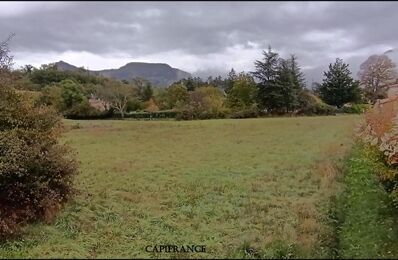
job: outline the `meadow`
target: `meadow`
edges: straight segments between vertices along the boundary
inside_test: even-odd
[[[336,178],[339,162],[350,148],[353,142],[353,129],[360,116],[341,115],[325,117],[271,118],[262,119],[181,121],[133,121],[125,120],[81,121],[65,120],[67,130],[62,139],[76,150],[80,163],[80,173],[75,180],[77,194],[53,222],[32,224],[26,227],[20,239],[8,241],[0,245],[0,257],[60,258],[154,258],[287,257],[329,257],[333,242],[333,231],[328,222],[328,201],[339,188]],[[183,245],[206,245],[206,253],[169,254],[145,252],[145,246],[162,244]]]

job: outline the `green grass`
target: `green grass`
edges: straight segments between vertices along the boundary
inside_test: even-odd
[[[326,213],[325,206],[334,184],[332,161],[339,158],[351,145],[353,127],[359,116],[332,116],[326,117],[273,118],[263,119],[184,121],[65,121],[70,128],[63,138],[77,151],[82,170],[75,181],[79,193],[64,209],[54,223],[47,224],[39,223],[28,226],[20,239],[0,244],[0,257],[88,258],[187,257],[192,258],[249,257],[283,257],[328,256],[324,245],[328,240],[327,226],[324,221]],[[145,245],[168,244],[182,245],[193,244],[206,245],[207,252],[200,254],[155,254],[144,252]]]
[[[380,157],[378,153],[368,147],[358,144],[353,150],[352,154],[347,162],[347,168],[344,177],[344,182],[346,186],[345,192],[341,196],[338,208],[340,225],[338,238],[339,242],[339,257],[344,258],[398,258],[398,212],[394,211],[391,199],[385,191],[377,178],[377,170],[385,171],[385,166],[382,161],[377,159]]]

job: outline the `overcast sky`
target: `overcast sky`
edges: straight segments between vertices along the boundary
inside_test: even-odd
[[[166,63],[172,66],[200,76],[223,74],[232,67],[239,71],[252,71],[255,59],[261,59],[261,53],[269,44],[284,57],[292,53],[297,55],[300,64],[306,75],[308,83],[321,79],[323,70],[339,56],[350,64],[353,74],[357,73],[360,64],[371,54],[380,54],[388,50],[398,48],[398,2],[392,2],[145,2],[0,2],[0,39],[4,39],[12,32],[17,33],[10,46],[15,59],[16,67],[27,64],[38,65],[63,60],[74,65],[87,67],[93,70],[109,68],[117,68],[129,62],[136,61]],[[392,51],[391,56],[397,62],[397,53]]]

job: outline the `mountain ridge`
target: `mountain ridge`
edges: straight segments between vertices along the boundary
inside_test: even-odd
[[[110,78],[114,78],[120,80],[130,80],[138,77],[143,78],[149,81],[152,85],[160,87],[164,87],[168,86],[174,82],[180,80],[184,78],[191,77],[191,74],[177,68],[174,68],[169,65],[165,63],[157,63],[135,62],[130,62],[116,69],[92,70],[86,70],[90,73]],[[55,63],[58,70],[69,71],[77,71],[82,69],[78,67],[61,60]]]

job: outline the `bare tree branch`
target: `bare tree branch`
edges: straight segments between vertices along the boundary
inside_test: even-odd
[[[366,61],[361,64],[360,69],[358,75],[360,79],[361,85],[363,87],[367,97],[373,104],[377,99],[385,97],[388,86],[394,83],[397,77],[396,66],[388,56],[383,54],[384,55],[373,55],[369,57]]]
[[[11,40],[15,35],[15,33],[13,33],[9,35],[7,39],[1,42],[0,43],[0,87],[6,86],[10,79],[10,71],[12,67],[13,63],[13,57],[14,56],[10,55],[9,43]]]

